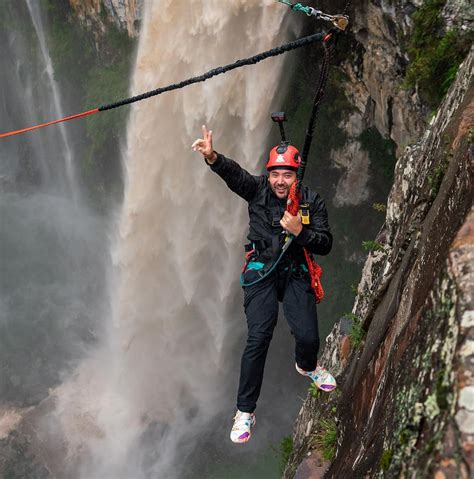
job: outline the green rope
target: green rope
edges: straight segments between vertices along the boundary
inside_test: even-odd
[[[312,11],[312,8],[308,6],[305,6],[300,3],[298,3],[296,4],[291,6],[292,10],[295,11],[299,11],[304,13],[307,15],[311,15]]]
[[[293,11],[298,11],[303,13],[310,17],[314,17],[317,19],[330,22],[339,30],[345,31],[348,25],[349,21],[349,17],[345,13],[347,10],[351,0],[347,3],[343,14],[330,15],[323,12],[312,7],[304,5],[300,3],[293,4],[288,0],[278,0],[278,2],[288,6]]]
[[[305,6],[300,3],[293,4],[287,0],[279,0],[279,2],[284,4],[288,6],[294,11],[299,11],[304,13],[308,15],[311,15],[312,9],[311,7]]]

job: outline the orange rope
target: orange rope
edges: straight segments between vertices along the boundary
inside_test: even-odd
[[[70,116],[60,119],[48,122],[30,127],[10,132],[6,133],[0,133],[0,138],[8,137],[20,134],[38,129],[59,123],[71,120],[93,114],[99,112],[99,107],[88,111]]]
[[[242,59],[226,65],[212,69],[205,73],[174,84],[163,87],[109,104],[98,107],[98,108],[57,120],[26,128],[6,133],[0,133],[0,139],[16,135],[59,123],[90,115],[98,112],[110,110],[116,108],[159,95],[163,93],[183,88],[196,83],[203,82],[213,77],[244,66],[254,65],[264,60],[302,47],[317,42],[322,41],[324,34],[320,33],[310,35],[253,56],[248,58]]]
[[[317,304],[323,299],[325,293],[321,283],[322,268],[316,262],[308,250],[304,247],[304,252],[309,274],[311,279],[311,286],[315,295]],[[297,190],[297,180],[292,185],[288,197],[287,211],[294,216],[298,214],[300,206],[300,200],[301,194]]]

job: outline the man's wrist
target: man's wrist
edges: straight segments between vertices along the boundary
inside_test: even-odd
[[[214,164],[217,160],[217,155],[216,151],[213,151],[210,156],[205,156],[205,158],[206,162],[210,165]]]
[[[295,241],[296,239],[297,244],[304,246],[305,246],[311,241],[312,237],[308,228],[304,228],[302,224],[302,229],[299,235],[295,236]]]
[[[295,232],[294,235],[296,237],[298,237],[299,236],[303,229],[303,225],[301,223]]]

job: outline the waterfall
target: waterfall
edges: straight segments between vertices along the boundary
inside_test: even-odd
[[[47,48],[43,23],[39,9],[39,4],[30,0],[26,0],[27,5],[35,31],[36,32],[45,69],[52,95],[51,95],[54,117],[53,119],[65,117],[63,113],[58,85],[54,77],[54,72],[51,59]],[[67,185],[74,201],[78,201],[79,192],[77,186],[77,182],[75,178],[74,167],[74,161],[73,152],[70,146],[67,135],[66,127],[63,122],[57,125],[60,135],[60,142],[62,149],[62,154],[64,158]]]
[[[99,335],[99,320],[107,311],[106,289],[109,252],[106,221],[89,210],[82,202],[78,180],[75,176],[73,162],[75,156],[65,131],[55,127],[0,140],[0,360],[2,379],[0,383],[1,406],[28,407],[36,404],[48,397],[49,389],[61,382],[83,357],[85,352]],[[0,105],[0,131],[7,131],[40,122],[62,114],[59,88],[55,81],[44,29],[36,2],[12,1],[2,3],[0,18],[0,40],[4,48],[0,49],[1,74]]]
[[[192,405],[196,401],[202,404],[211,400],[218,370],[224,359],[223,341],[235,318],[229,318],[229,307],[236,290],[245,226],[245,203],[234,196],[190,148],[191,143],[201,132],[200,124],[205,123],[214,130],[215,147],[257,173],[261,169],[265,143],[271,123],[268,117],[279,82],[282,58],[272,62],[247,69],[154,101],[140,104],[132,112],[128,128],[128,147],[126,153],[127,183],[117,255],[121,268],[120,287],[117,298],[117,329],[121,345],[125,344],[128,369],[140,368],[140,374],[130,375],[131,399],[143,410],[167,418],[176,405],[176,398],[190,396]],[[146,13],[133,82],[133,92],[145,91],[156,85],[166,84],[273,46],[280,33],[283,11],[272,2],[234,0],[226,3],[196,1],[192,3],[182,1],[149,3]],[[163,396],[163,384],[168,392]]]
[[[245,330],[238,283],[246,225],[246,203],[233,195],[190,146],[205,123],[214,130],[214,147],[256,174],[262,171],[266,156],[266,141],[271,127],[270,112],[279,106],[279,85],[284,59],[278,58],[174,93],[134,105],[129,120],[125,153],[126,185],[117,244],[114,254],[117,269],[112,320],[109,325],[108,339],[77,371],[74,379],[55,391],[56,413],[68,441],[70,457],[77,457],[82,477],[184,478],[187,456],[214,426],[213,421],[225,410],[226,418],[233,415],[239,361],[231,351]],[[288,39],[283,20],[286,10],[272,1],[177,1],[146,2],[132,87],[133,95],[195,75],[216,66],[266,50]],[[227,421],[219,429],[219,442],[227,441],[231,422]]]

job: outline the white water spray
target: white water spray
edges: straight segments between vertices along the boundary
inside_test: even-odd
[[[278,91],[283,59],[276,58],[253,67],[243,69],[195,86],[134,105],[129,123],[125,159],[126,187],[118,244],[115,254],[118,272],[113,319],[107,344],[79,368],[74,381],[64,385],[56,392],[57,412],[69,444],[69,455],[82,454],[81,473],[85,477],[178,477],[187,451],[220,410],[223,396],[234,395],[236,386],[226,391],[224,364],[229,358],[225,340],[245,330],[243,311],[233,313],[232,308],[239,289],[238,280],[246,222],[245,206],[205,164],[202,158],[190,149],[204,122],[214,130],[215,148],[238,161],[241,165],[258,174],[263,165],[271,109],[278,106]],[[216,66],[266,50],[286,41],[282,26],[285,9],[271,1],[165,0],[146,3],[132,90],[136,94],[195,75]],[[227,423],[222,438],[228,439]]]

